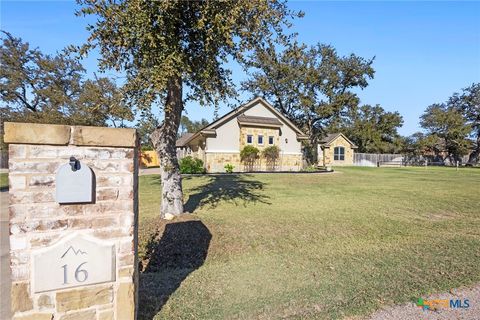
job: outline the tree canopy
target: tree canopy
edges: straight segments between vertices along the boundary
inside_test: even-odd
[[[467,138],[471,130],[471,126],[467,122],[460,111],[447,104],[434,104],[429,106],[421,117],[420,126],[424,128],[431,141],[436,144],[431,148],[436,151],[438,156],[440,156],[444,159],[449,158],[452,163],[459,160],[461,156],[466,155],[471,147],[471,143]]]
[[[285,1],[264,0],[250,1],[227,0],[223,1],[161,1],[139,0],[108,1],[96,0],[77,0],[81,7],[77,15],[94,15],[96,22],[88,27],[90,35],[86,44],[76,49],[82,56],[97,47],[101,54],[99,65],[101,70],[112,69],[126,73],[125,93],[128,99],[132,104],[144,109],[158,102],[162,105],[164,118],[162,123],[151,135],[152,142],[159,155],[162,186],[162,216],[177,215],[183,213],[183,194],[175,144],[185,100],[193,99],[202,105],[215,105],[236,93],[231,77],[231,72],[224,64],[233,59],[243,64],[248,61],[250,52],[268,40],[274,39],[283,42],[289,38],[282,33],[284,28],[290,26],[290,18],[302,15],[288,9]]]
[[[319,44],[309,47],[292,40],[279,49],[274,43],[270,43],[255,52],[254,57],[248,65],[249,69],[249,79],[241,84],[243,89],[263,96],[270,101],[275,107],[309,135],[311,145],[314,146],[332,120],[347,110],[358,106],[359,100],[353,89],[364,89],[368,84],[368,80],[373,78],[374,72],[372,67],[373,59],[366,60],[353,54],[341,57],[331,45]]]
[[[471,128],[470,137],[474,139],[473,144],[473,151],[470,156],[469,162],[474,163],[478,163],[480,156],[480,83],[475,83],[470,86],[463,89],[461,93],[455,93],[449,98],[448,103],[449,106],[459,111],[464,117],[467,123]]]
[[[103,77],[92,79],[86,79],[85,70],[79,62],[65,53],[60,53],[52,56],[44,54],[37,48],[31,48],[29,44],[4,31],[0,48],[0,113],[3,121],[14,121],[52,123],[57,123],[104,126],[108,124],[116,126],[121,126],[124,120],[133,120],[133,111],[123,103],[123,96],[116,84],[112,80]]]
[[[402,151],[402,139],[397,130],[403,125],[403,117],[397,112],[387,112],[379,105],[374,106],[364,105],[358,108],[354,108],[349,112],[349,116],[343,118],[343,122],[336,129],[330,128],[334,131],[340,131],[347,135],[358,147],[358,152],[373,153],[396,153]]]
[[[194,120],[191,120],[185,115],[181,117],[180,127],[180,131],[179,134],[190,133],[195,133],[205,127],[209,124],[209,121],[205,119],[198,120],[198,121]]]
[[[156,102],[164,102],[170,80],[179,76],[187,89],[185,99],[193,99],[203,105],[212,105],[234,94],[235,90],[231,78],[231,71],[223,65],[232,58],[240,62],[246,62],[246,54],[257,45],[272,37],[283,38],[282,27],[290,25],[289,19],[302,14],[288,10],[285,1],[262,0],[256,1],[159,1],[131,0],[117,1],[77,0],[82,7],[77,15],[95,15],[97,22],[89,26],[90,36],[87,43],[78,49],[82,55],[94,48],[98,48],[102,54],[98,65],[102,70],[111,69],[125,72],[127,76],[127,94],[142,107],[149,107]]]

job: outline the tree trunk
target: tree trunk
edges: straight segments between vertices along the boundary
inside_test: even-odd
[[[182,93],[182,81],[181,77],[174,77],[168,80],[167,89],[167,95],[164,110],[164,120],[161,126],[155,129],[151,136],[152,143],[159,157],[162,191],[161,214],[161,218],[171,218],[172,216],[183,214],[183,194],[179,166],[176,151],[176,143],[177,133],[183,108]]]
[[[316,165],[318,161],[317,139],[317,135],[314,131],[312,120],[309,120],[307,124],[308,130],[309,142],[309,146],[306,146],[307,150],[307,163],[310,165]]]
[[[317,136],[312,133],[311,135],[310,133],[310,142],[312,150],[312,154],[311,163],[313,165],[317,165],[318,163],[318,141]]]

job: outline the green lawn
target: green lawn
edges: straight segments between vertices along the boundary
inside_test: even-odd
[[[431,293],[480,282],[480,169],[422,168],[338,168],[341,173],[328,175],[316,174],[270,174],[190,177],[184,179],[186,208],[195,214],[167,223],[158,220],[160,184],[157,176],[141,176],[140,181],[140,254],[144,271],[141,275],[140,306],[140,319],[223,319],[228,318],[253,319],[325,319],[349,317],[368,314],[386,304],[402,303]]]
[[[6,173],[0,173],[0,189],[7,189],[8,187],[8,174]]]

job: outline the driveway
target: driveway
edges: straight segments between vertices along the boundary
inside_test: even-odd
[[[139,170],[139,174],[140,176],[143,175],[160,174],[160,168],[156,167],[157,168],[140,168]]]

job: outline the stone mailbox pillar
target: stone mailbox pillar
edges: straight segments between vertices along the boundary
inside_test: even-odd
[[[80,320],[136,319],[136,297],[138,277],[136,252],[138,211],[137,178],[138,168],[137,138],[135,129],[126,129],[17,123],[5,123],[5,142],[9,144],[10,246],[11,284],[11,319],[60,320]]]

